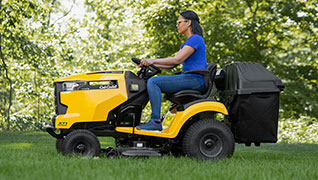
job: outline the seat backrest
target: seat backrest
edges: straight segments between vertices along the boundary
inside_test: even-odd
[[[206,88],[205,92],[201,93],[199,91],[191,90],[182,90],[172,94],[166,94],[166,96],[165,97],[172,102],[176,104],[184,104],[200,99],[204,99],[208,98],[211,93],[212,88],[214,80],[216,75],[216,71],[217,67],[215,63],[212,62],[207,65],[207,67],[208,73],[204,75],[205,84]]]
[[[217,67],[217,66],[214,62],[210,62],[207,66],[207,70],[210,72],[204,77],[205,79],[205,84],[207,89],[206,90],[203,94],[203,96],[208,97],[210,95],[213,85],[214,80],[215,78]]]

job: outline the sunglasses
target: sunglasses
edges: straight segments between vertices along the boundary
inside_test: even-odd
[[[182,23],[183,22],[187,22],[189,20],[180,20],[176,21],[177,26],[178,25]]]

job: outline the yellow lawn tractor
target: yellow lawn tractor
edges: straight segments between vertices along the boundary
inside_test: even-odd
[[[167,116],[162,119],[163,131],[151,131],[139,130],[135,127],[141,123],[142,112],[149,100],[147,92],[147,80],[162,71],[155,66],[143,67],[136,74],[127,70],[101,71],[75,75],[54,81],[56,114],[52,120],[53,126],[47,128],[47,132],[55,138],[57,151],[67,155],[77,154],[87,156],[93,156],[103,153],[110,158],[118,156],[138,157],[155,156],[162,156],[170,153],[176,156],[182,155],[205,160],[210,160],[230,157],[234,152],[235,142],[258,145],[262,142],[277,142],[277,129],[279,98],[279,93],[284,87],[279,79],[258,63],[234,63],[226,65],[223,69],[217,71],[216,64],[210,62],[206,69],[189,71],[184,73],[199,74],[204,76],[206,87],[206,92],[202,93],[192,90],[185,90],[165,95],[166,99],[172,102]],[[97,136],[109,136],[115,138],[115,147],[109,147],[101,149],[100,143]],[[211,97],[212,88],[214,83],[221,93],[220,103]],[[224,119],[216,120],[216,114],[223,114]],[[134,63],[139,64],[141,59],[131,58]]]

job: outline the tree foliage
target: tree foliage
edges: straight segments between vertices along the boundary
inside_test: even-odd
[[[131,0],[127,1],[121,0],[108,1],[104,0],[86,0],[82,6],[84,11],[71,14],[74,10],[78,10],[76,6],[79,2],[72,0],[67,1],[53,0],[40,1],[30,0],[0,0],[0,92],[0,129],[15,129],[19,130],[34,129],[41,129],[50,119],[54,113],[53,80],[68,75],[90,71],[109,69],[137,69],[130,61],[130,57],[135,56],[142,58],[173,56],[179,49],[185,37],[177,33],[175,22],[182,11],[190,9],[196,11],[200,17],[207,49],[207,58],[209,62],[215,62],[221,67],[228,63],[240,61],[251,61],[260,63],[270,70],[282,80],[286,88],[281,97],[281,111],[283,116],[290,118],[309,116],[314,120],[318,117],[317,91],[318,63],[317,51],[318,43],[318,3],[313,0],[301,1],[276,0],[228,0],[224,1],[218,0],[211,1],[205,0],[147,0],[141,1]]]
[[[317,95],[318,59],[317,55],[318,21],[318,3],[315,1],[293,1],[281,0],[277,1],[253,0],[246,0],[236,1],[232,0],[222,1],[180,1],[178,2],[165,0],[150,3],[149,7],[158,7],[153,10],[153,8],[145,9],[140,13],[145,15],[144,19],[146,26],[148,37],[154,37],[149,41],[155,51],[154,55],[162,57],[167,56],[171,56],[180,46],[180,38],[176,33],[175,27],[175,22],[180,12],[187,9],[191,9],[197,12],[201,19],[201,25],[204,31],[204,37],[207,48],[207,59],[216,63],[221,66],[232,62],[243,61],[243,62],[250,61],[260,63],[266,67],[283,80],[285,87],[285,92],[282,93],[282,107],[283,115],[289,117],[298,117],[302,115],[306,115],[318,117],[318,104],[316,103]]]
[[[4,118],[5,122],[1,121],[1,125],[6,128],[15,127],[19,129],[24,129],[23,125],[30,119],[35,127],[43,127],[37,124],[50,107],[45,104],[47,100],[45,95],[49,93],[48,89],[39,88],[43,85],[47,85],[47,77],[51,77],[52,75],[48,68],[51,63],[54,65],[53,50],[51,46],[43,46],[43,39],[48,40],[47,28],[45,25],[47,20],[46,16],[49,11],[41,4],[36,1],[29,1],[25,0],[19,1],[1,2],[1,49],[0,53],[1,57],[1,95],[1,113]],[[33,26],[40,23],[40,27]]]

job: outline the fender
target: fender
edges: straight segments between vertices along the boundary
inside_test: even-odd
[[[163,131],[162,132],[150,131],[146,131],[135,129],[134,133],[140,135],[153,136],[165,138],[175,138],[186,121],[190,118],[196,114],[209,111],[210,112],[216,112],[221,113],[228,116],[228,112],[226,108],[222,103],[211,100],[198,100],[185,105],[184,106],[184,110],[182,111],[178,111],[171,125],[168,129],[163,129]],[[128,133],[132,133],[132,127],[116,127],[115,129],[117,132]]]
[[[169,129],[170,130],[172,131],[172,138],[176,137],[178,134],[180,130],[187,120],[191,118],[193,116],[199,113],[204,112],[216,112],[221,113],[225,115],[228,115],[228,112],[226,108],[222,103],[214,101],[208,100],[199,100],[185,105],[185,110],[177,113]]]

